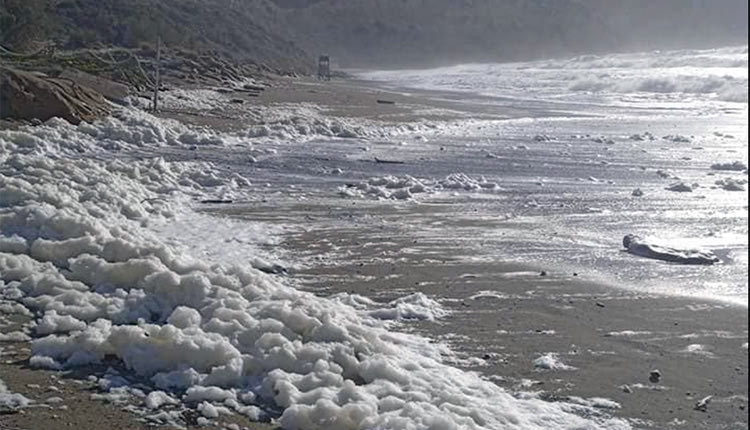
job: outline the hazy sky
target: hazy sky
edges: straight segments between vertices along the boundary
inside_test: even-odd
[[[500,60],[556,56],[572,53],[699,47],[747,43],[748,21],[748,0],[316,0],[274,0],[280,9],[276,29],[312,53],[329,52],[341,61],[352,65],[438,63],[471,60]]]

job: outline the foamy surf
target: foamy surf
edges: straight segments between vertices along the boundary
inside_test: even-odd
[[[168,162],[159,158],[144,160],[115,157],[113,152],[157,145],[242,144],[241,138],[194,130],[126,109],[116,118],[75,127],[55,119],[42,126],[0,131],[0,228],[0,289],[3,309],[30,312],[35,318],[29,333],[33,336],[31,366],[50,369],[68,369],[91,364],[116,363],[96,381],[101,392],[95,398],[137,405],[133,412],[147,422],[180,425],[184,408],[197,410],[202,424],[226,414],[241,414],[253,420],[276,419],[286,429],[332,428],[405,429],[433,428],[514,429],[579,428],[630,429],[628,422],[611,418],[594,406],[567,402],[547,402],[531,396],[515,396],[476,375],[442,364],[441,349],[421,337],[388,331],[380,319],[441,316],[434,302],[422,296],[392,302],[386,310],[363,312],[343,301],[322,298],[291,288],[284,280],[252,268],[252,254],[229,262],[214,256],[206,261],[189,254],[188,248],[167,244],[153,226],[162,226],[179,217],[191,217],[193,203],[207,195],[247,193],[248,179],[220,171],[206,163]],[[23,399],[0,386],[0,399],[23,408]]]
[[[671,102],[713,101],[747,103],[748,84],[747,65],[747,46],[700,50],[687,50],[616,54],[588,55],[565,59],[496,64],[467,64],[428,70],[388,71],[362,72],[360,77],[386,83],[391,86],[457,91],[494,96],[545,100],[549,102],[604,101],[617,104],[638,105]]]

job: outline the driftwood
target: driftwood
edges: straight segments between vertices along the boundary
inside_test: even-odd
[[[235,90],[233,91],[236,92],[254,95],[259,95],[260,91],[256,90],[240,88],[233,89]]]
[[[248,84],[243,85],[243,87],[244,89],[254,91],[264,91],[265,89],[265,87],[258,85]]]
[[[376,158],[374,159],[376,163],[385,164],[405,164],[405,162],[404,161],[394,160],[387,160]]]

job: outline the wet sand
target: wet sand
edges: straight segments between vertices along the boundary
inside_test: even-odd
[[[586,273],[544,272],[545,266],[532,267],[492,262],[471,262],[448,244],[422,243],[420,238],[372,231],[339,231],[328,229],[291,236],[285,244],[301,254],[321,243],[333,243],[350,256],[338,264],[315,266],[291,273],[304,287],[323,296],[343,292],[363,295],[384,303],[412,292],[422,292],[441,301],[451,314],[437,321],[407,322],[397,329],[412,331],[448,344],[458,355],[445,358],[468,370],[477,371],[511,391],[533,391],[550,400],[565,400],[572,397],[612,399],[622,407],[605,412],[630,419],[635,426],[644,428],[733,429],[747,428],[748,358],[747,342],[748,308],[701,300],[635,293],[586,280]],[[556,353],[561,361],[574,370],[536,370],[531,361],[545,353]],[[387,245],[359,246],[375,234],[379,235]],[[708,396],[713,396],[705,412],[694,409],[696,403]],[[652,370],[659,370],[662,376],[656,384],[648,379]]]
[[[461,242],[420,234],[419,228],[396,228],[417,212],[443,210],[435,206],[406,203],[395,210],[388,202],[381,205],[359,201],[319,202],[290,206],[270,200],[248,206],[224,207],[209,211],[217,215],[302,226],[302,232],[289,234],[282,245],[289,255],[303,258],[305,270],[290,270],[290,278],[302,288],[323,296],[344,292],[359,294],[383,303],[417,291],[442,300],[450,315],[436,322],[409,322],[394,329],[416,332],[449,345],[457,354],[445,359],[468,370],[480,372],[509,391],[532,392],[554,401],[572,397],[612,399],[622,407],[602,411],[628,419],[638,428],[747,429],[748,385],[748,308],[725,303],[635,292],[603,284],[582,270],[565,272],[541,262],[532,267],[506,263],[495,257],[462,247]],[[499,117],[549,114],[543,105],[521,113],[505,102],[501,110],[474,102],[464,103],[454,94],[430,92],[384,92],[352,82],[319,83],[312,81],[286,83],[261,95],[273,104],[300,100],[321,105],[328,113],[387,121],[397,116],[402,122],[421,118],[432,109],[442,109],[454,120],[472,114]],[[546,353],[554,353],[572,370],[538,370],[531,361]],[[705,411],[695,409],[696,402],[713,395]],[[659,370],[662,376],[656,384],[648,379],[652,370]],[[395,100],[395,105],[376,105],[377,97]],[[471,298],[482,290],[494,293]]]
[[[447,121],[465,118],[500,119],[539,116],[572,115],[559,112],[549,105],[539,102],[526,102],[522,107],[509,102],[499,106],[497,97],[473,96],[468,100],[465,94],[437,91],[390,89],[379,86],[375,83],[350,79],[338,79],[330,81],[321,81],[311,78],[279,78],[268,82],[268,87],[257,96],[252,96],[242,92],[226,94],[227,104],[212,111],[195,112],[188,110],[160,110],[159,116],[198,126],[207,126],[218,130],[234,132],[244,130],[253,120],[247,113],[257,107],[280,106],[291,104],[309,104],[318,106],[324,115],[337,118],[352,118],[377,121],[385,123],[404,123],[427,120]]]
[[[438,300],[451,314],[436,321],[410,321],[394,325],[394,330],[413,332],[448,345],[455,354],[444,357],[447,362],[470,371],[476,371],[511,392],[531,392],[550,401],[605,398],[618,403],[620,408],[602,408],[603,413],[629,419],[635,428],[747,429],[748,385],[748,308],[716,301],[636,292],[598,282],[592,273],[568,271],[546,264],[526,265],[505,262],[455,238],[425,234],[418,226],[429,223],[429,216],[450,213],[452,205],[441,204],[346,201],[278,206],[272,201],[209,210],[216,215],[265,222],[281,222],[304,227],[287,235],[281,245],[304,264],[301,268],[290,268],[289,278],[303,289],[325,296],[341,293],[362,295],[383,304],[418,291]],[[536,369],[532,360],[551,352],[570,370]],[[697,402],[711,395],[706,410],[695,409]],[[650,381],[650,373],[657,369],[662,376],[658,382]]]

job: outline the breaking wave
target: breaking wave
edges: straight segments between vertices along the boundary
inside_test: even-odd
[[[690,50],[656,51],[641,53],[633,53],[602,55],[583,55],[567,59],[540,61],[534,65],[539,68],[558,69],[641,69],[681,68],[685,67],[698,68],[748,68],[748,50],[747,46],[701,50]]]
[[[578,56],[573,58],[516,63],[492,64],[466,64],[426,70],[376,71],[359,74],[366,79],[387,82],[393,86],[465,92],[492,96],[567,101],[591,100],[586,95],[593,94],[606,98],[611,97],[619,103],[623,101],[622,94],[634,94],[632,98],[624,98],[630,103],[646,103],[663,100],[666,96],[672,102],[714,101],[748,103],[748,48],[743,46],[704,50],[657,51],[641,53]]]
[[[633,77],[624,79],[609,75],[594,77],[586,78],[578,80],[568,88],[572,91],[626,93],[654,93],[661,94],[680,93],[694,95],[715,95],[716,99],[723,101],[748,103],[748,84],[747,79],[735,78],[731,76],[688,76],[684,75],[669,77]]]

